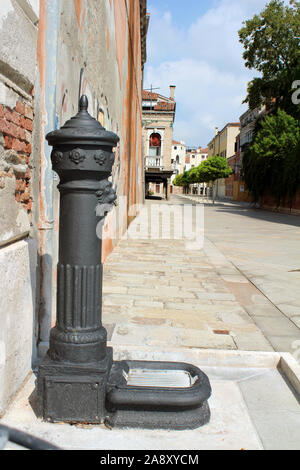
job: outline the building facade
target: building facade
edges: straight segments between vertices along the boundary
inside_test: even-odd
[[[238,201],[252,201],[241,175],[242,170],[243,156],[248,145],[253,141],[254,131],[257,120],[263,117],[266,111],[264,106],[259,109],[251,110],[249,109],[240,116],[240,133],[237,137],[236,142],[236,148],[235,157],[231,157],[231,163],[234,173],[231,177],[226,180],[226,195]]]
[[[243,158],[243,154],[247,146],[251,143],[253,139],[255,126],[258,119],[262,118],[265,114],[267,109],[263,106],[254,110],[249,109],[244,113],[240,117],[240,148],[241,152],[240,157],[240,166],[241,168]]]
[[[186,154],[186,145],[184,141],[177,141],[173,140],[172,143],[171,161],[172,169],[173,167],[175,173],[172,179],[178,174],[182,173],[184,170]]]
[[[59,211],[58,178],[51,169],[51,149],[45,141],[45,134],[61,126],[78,111],[79,95],[86,94],[89,100],[89,113],[107,128],[120,136],[112,177],[112,182],[118,195],[118,214],[111,212],[106,221],[106,232],[110,235],[103,240],[103,260],[111,252],[136,212],[128,216],[130,206],[137,208],[144,200],[144,170],[142,150],[142,90],[143,66],[146,59],[146,36],[149,17],[146,13],[146,0],[66,0],[2,0],[0,15],[0,264],[1,274],[0,315],[0,415],[26,377],[38,355],[43,355],[48,347],[49,331],[56,318],[56,269],[58,246],[58,215]]]
[[[187,171],[193,168],[197,167],[204,161],[208,158],[208,148],[203,148],[200,147],[196,148],[189,148],[187,149],[185,162],[184,171]],[[191,187],[188,189],[194,194],[205,195],[207,190],[207,183],[196,183],[189,186]]]
[[[235,140],[240,131],[240,127],[241,125],[240,122],[230,123],[226,124],[220,132],[217,127],[215,130],[215,135],[213,139],[209,142],[208,147],[208,157],[215,155],[224,157],[228,159],[228,158],[232,157],[235,153]]]
[[[146,195],[152,192],[159,194],[163,194],[167,199],[169,193],[170,181],[174,171],[171,163],[172,157],[173,126],[175,118],[176,104],[174,96],[175,92],[175,86],[170,85],[170,98],[151,91],[143,90],[143,100],[142,104],[143,116],[143,137],[145,165],[145,175]]]
[[[173,183],[174,180],[177,175],[183,173],[185,164],[186,152],[186,145],[184,141],[179,141],[173,140],[172,142],[171,165],[174,171],[171,177],[170,186],[170,193],[177,194],[182,194],[182,187],[174,186]]]
[[[189,169],[194,168],[198,166],[205,160],[208,158],[208,148],[203,148],[199,147],[195,149],[188,148],[186,154],[186,161],[184,169],[184,171],[188,171]]]
[[[221,131],[215,128],[215,135],[213,139],[208,143],[208,157],[216,155],[217,156],[221,156],[227,159],[227,160],[231,160],[235,156],[236,140],[237,135],[240,133],[240,122],[235,122],[233,123],[227,123]],[[226,184],[225,179],[219,179],[216,183],[216,196],[222,198],[226,197]]]

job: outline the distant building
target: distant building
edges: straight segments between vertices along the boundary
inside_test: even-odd
[[[188,148],[186,152],[186,156],[185,161],[184,171],[188,171],[192,168],[197,166],[196,163],[197,148]]]
[[[215,135],[213,139],[209,142],[208,147],[208,156],[218,155],[227,158],[227,159],[231,157],[235,154],[235,140],[240,131],[240,126],[241,126],[240,122],[236,122],[232,123],[228,123],[220,132],[216,127],[215,129]]]
[[[204,161],[208,158],[208,148],[203,148],[200,147],[196,148],[188,148],[186,153],[186,157],[184,171],[187,171],[193,168],[197,167]],[[196,183],[192,185],[191,186],[191,191],[195,194],[205,194],[205,189],[207,185],[205,183],[201,183],[201,184]]]
[[[253,110],[248,109],[248,110],[240,116],[240,134],[237,136],[236,141],[235,156],[229,164],[232,166],[234,173],[230,178],[226,180],[226,195],[231,196],[234,200],[241,201],[248,201],[251,199],[243,181],[241,175],[242,166],[244,153],[247,147],[253,140],[255,126],[258,119],[262,117],[266,112],[265,106]]]
[[[203,148],[199,147],[195,149],[187,149],[187,154],[186,166],[185,170],[187,171],[191,168],[193,168],[199,166],[202,162],[208,158],[208,148]]]
[[[170,98],[151,91],[143,90],[142,100],[143,132],[143,136],[145,163],[145,177],[146,195],[151,191],[157,194],[163,194],[168,198],[170,182],[174,170],[171,163],[172,157],[173,125],[175,117],[176,105],[174,97],[175,91],[175,86],[170,85]]]
[[[234,122],[232,123],[227,123],[221,131],[215,128],[215,135],[213,139],[208,143],[208,157],[216,155],[217,156],[221,156],[231,161],[235,154],[236,143],[236,139],[240,132],[240,128],[241,126],[240,122]],[[226,197],[226,190],[225,179],[218,179],[217,182],[216,196],[221,197]]]
[[[180,141],[180,142],[173,140],[172,143],[171,164],[174,171],[174,177],[178,174],[182,173],[184,170],[186,154],[186,145],[184,141]],[[174,179],[173,176],[172,179]]]
[[[177,175],[183,173],[185,164],[186,152],[186,145],[184,141],[177,141],[173,140],[172,142],[171,165],[173,170],[173,174],[171,177],[170,188],[170,192],[173,193],[182,194],[182,187],[174,186],[173,183],[174,180]]]
[[[242,163],[243,155],[246,148],[253,140],[254,131],[256,123],[259,118],[263,117],[266,112],[265,106],[252,110],[248,109],[245,113],[240,116],[240,127],[241,125],[240,134],[240,146],[241,150],[240,161],[240,166]]]

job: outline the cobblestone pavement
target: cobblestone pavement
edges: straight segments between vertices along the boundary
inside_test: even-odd
[[[205,239],[204,246],[193,248],[186,239],[152,239],[146,238],[130,239],[127,235],[119,244],[105,262],[104,267],[103,310],[103,322],[108,332],[108,339],[111,344],[138,345],[203,348],[273,351],[272,346],[252,317],[263,312],[271,318],[276,318],[277,308],[233,266],[211,241]],[[166,204],[165,201],[146,201],[145,208],[135,222],[136,227],[148,220],[149,211],[154,208],[154,204]],[[181,198],[172,197],[167,205],[178,204],[182,209],[186,202]],[[195,205],[189,217],[195,216]],[[157,222],[148,225],[149,232]],[[171,228],[171,234],[174,227],[174,222]]]

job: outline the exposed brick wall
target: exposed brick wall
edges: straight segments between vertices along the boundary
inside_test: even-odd
[[[33,126],[33,104],[24,101],[20,98],[13,109],[0,103],[0,144],[4,152],[1,163],[0,174],[0,189],[5,188],[5,179],[15,177],[16,182],[15,193],[15,200],[22,205],[30,212],[32,204],[30,183],[31,171],[32,136]]]

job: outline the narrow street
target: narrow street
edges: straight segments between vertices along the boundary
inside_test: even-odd
[[[242,204],[228,203],[217,203],[213,205],[205,203],[204,229],[205,239],[203,249],[187,249],[185,240],[171,239],[147,239],[132,240],[128,238],[121,241],[104,265],[104,294],[103,319],[111,342],[119,344],[137,344],[164,347],[186,347],[269,351],[274,350],[295,353],[300,339],[299,323],[300,289],[300,275],[297,269],[300,265],[300,255],[296,255],[296,244],[299,238],[298,221],[296,217],[255,210]],[[192,201],[184,197],[172,196],[167,205],[191,205]],[[166,200],[148,200],[145,207],[149,210],[155,204],[165,204]],[[140,223],[147,211],[138,217]]]
[[[220,202],[205,204],[205,236],[251,284],[239,283],[232,282],[227,278],[228,285],[239,301],[272,345],[275,350],[294,352],[300,347],[294,342],[300,339],[300,256],[299,248],[300,234],[300,222],[297,216],[272,212],[253,208],[248,203],[227,202]],[[264,302],[262,306],[256,298],[251,300],[251,292],[255,295],[255,287],[264,297]]]

